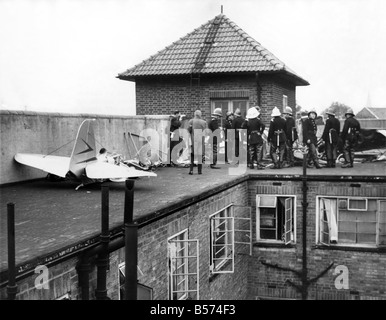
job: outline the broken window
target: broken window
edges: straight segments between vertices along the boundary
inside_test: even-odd
[[[152,288],[138,282],[137,285],[137,300],[153,300],[153,290]],[[126,279],[125,270],[125,262],[123,262],[118,265],[118,273],[120,290],[119,291],[119,300],[124,300],[125,298],[125,277]],[[143,275],[142,271],[140,270],[138,266],[137,265],[137,270]]]
[[[233,273],[234,269],[234,226],[233,207],[231,205],[210,216],[210,241],[211,245],[210,252],[210,268],[212,273]]]
[[[259,195],[261,196],[257,196],[257,209],[256,207],[257,214],[256,218],[257,230],[257,240],[259,241],[263,240],[268,241],[280,241],[288,244],[294,241],[295,237],[294,226],[295,226],[294,219],[295,215],[294,210],[295,197],[290,196]]]
[[[385,201],[377,199],[369,199],[350,197],[319,197],[319,242],[326,245],[334,244],[355,245],[385,245],[385,220]]]
[[[199,300],[199,280],[198,273],[199,267],[198,244],[198,240],[188,240],[188,231],[187,229],[173,236],[168,239],[169,276],[169,300]]]

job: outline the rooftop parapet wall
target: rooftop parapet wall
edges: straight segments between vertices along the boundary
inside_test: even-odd
[[[160,150],[166,150],[168,142],[166,136],[169,124],[169,116],[159,115],[143,116],[114,116],[108,115],[86,114],[44,113],[37,112],[0,110],[0,146],[1,150],[0,185],[5,184],[46,177],[46,172],[18,164],[14,159],[14,154],[19,153],[29,153],[50,154],[61,156],[70,156],[79,126],[84,119],[92,118],[96,120],[94,127],[96,143],[97,148],[105,147],[111,152],[116,152],[123,155],[127,159],[131,159],[133,151],[129,149],[124,133],[130,132],[138,135],[146,128],[151,128],[160,134]]]

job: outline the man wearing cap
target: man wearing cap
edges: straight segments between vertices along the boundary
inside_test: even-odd
[[[281,116],[280,110],[275,106],[271,114],[272,119],[270,125],[268,135],[268,140],[270,143],[270,155],[274,163],[273,169],[278,169],[282,168],[283,164],[285,148],[286,140],[286,136],[284,131],[286,122]],[[279,155],[277,158],[277,149],[279,151]]]
[[[297,129],[296,128],[295,121],[292,115],[292,108],[291,108],[287,106],[285,110],[286,111],[282,113],[285,115],[285,129],[284,129],[286,136],[286,141],[285,158],[287,162],[288,167],[293,167],[294,165],[293,143],[298,139]]]
[[[360,131],[360,125],[357,119],[354,119],[355,115],[350,107],[345,114],[345,118],[346,118],[343,129],[341,133],[341,138],[343,142],[344,156],[346,163],[341,166],[343,168],[348,168],[353,167],[354,159],[353,153],[353,149],[357,144]]]
[[[317,169],[321,169],[322,168],[318,160],[316,148],[317,144],[317,135],[316,137],[317,130],[317,126],[315,120],[317,116],[317,112],[313,110],[308,113],[308,118],[304,120],[303,125],[303,143],[307,145],[308,147],[308,159],[309,161],[313,161],[314,164]]]
[[[328,118],[326,121],[323,133],[322,138],[325,142],[326,149],[327,163],[327,167],[331,168],[335,168],[335,165],[337,157],[337,148],[340,130],[340,121],[335,118],[335,113],[327,111]]]
[[[263,144],[262,134],[264,133],[265,126],[258,117],[260,113],[254,106],[248,110],[246,118],[249,119],[242,124],[242,129],[247,129],[248,147],[250,165],[249,166],[252,170],[254,167],[254,160],[256,157],[257,167],[258,170],[264,169],[264,166],[260,164],[261,155]]]
[[[222,116],[222,112],[221,108],[217,108],[212,112],[212,117],[208,124],[208,128],[214,133],[217,129],[220,129],[219,121]],[[210,164],[210,168],[215,169],[220,169],[220,168],[216,166],[217,162],[217,145],[218,141],[216,136],[213,136],[213,150],[212,148],[213,153],[212,164]]]

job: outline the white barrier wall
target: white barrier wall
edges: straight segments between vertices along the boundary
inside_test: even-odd
[[[127,131],[139,135],[146,128],[155,130],[160,136],[159,147],[161,151],[162,161],[167,162],[166,154],[168,146],[169,116],[160,115],[144,116],[118,116],[86,114],[41,113],[36,112],[0,110],[0,137],[1,159],[0,184],[4,184],[40,178],[46,177],[45,172],[19,164],[14,160],[14,154],[19,153],[33,153],[50,154],[64,156],[70,156],[79,126],[84,119],[92,118],[96,119],[94,127],[97,148],[105,147],[108,151],[122,154],[127,160],[132,157],[127,140]]]

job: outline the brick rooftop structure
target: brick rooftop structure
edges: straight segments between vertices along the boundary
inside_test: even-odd
[[[159,168],[157,178],[138,179],[135,183],[134,217],[138,224],[138,282],[152,289],[154,299],[161,300],[171,299],[169,262],[172,239],[184,235],[191,241],[197,241],[199,261],[190,272],[199,278],[198,287],[189,284],[191,298],[210,299],[238,299],[273,298],[300,299],[300,295],[286,280],[299,284],[299,277],[287,270],[278,270],[269,266],[277,264],[285,268],[301,270],[302,262],[303,217],[302,168],[298,167],[276,170],[267,169],[262,172],[247,169],[246,173],[239,176],[228,176],[229,165],[223,165],[222,169],[214,171],[204,168],[204,174],[189,176],[187,168]],[[386,179],[385,162],[356,164],[355,168],[345,170],[336,169],[307,169],[308,188],[307,199],[309,203],[307,217],[307,266],[309,278],[315,277],[333,262],[333,267],[321,278],[309,287],[308,299],[385,299],[385,272],[386,252],[385,223]],[[100,188],[96,185],[75,191],[72,183],[54,183],[41,180],[1,187],[1,282],[0,295],[3,300],[6,296],[6,253],[5,207],[8,202],[14,202],[16,210],[16,238],[18,281],[18,299],[56,299],[66,294],[72,299],[82,299],[77,265],[82,256],[98,243],[100,226],[101,197]],[[379,217],[374,222],[356,223],[357,236],[363,236],[364,226],[369,231],[369,237],[350,244],[344,243],[325,245],[321,238],[319,210],[321,200],[321,198],[352,199],[352,206],[361,206],[360,201],[368,201],[368,209],[359,215]],[[228,262],[223,265],[229,273],[216,273],[211,261],[211,248],[214,234],[211,226],[212,216],[232,207],[236,229],[241,227],[235,216],[239,214],[250,219],[240,228],[249,233],[249,240],[243,244],[234,244],[232,263]],[[261,199],[266,196],[292,199],[292,224],[290,241],[286,245],[280,236],[275,240],[263,240],[262,229],[257,226],[261,223]],[[109,183],[110,189],[110,231],[112,238],[122,237],[124,201],[124,184]],[[107,282],[108,296],[113,299],[119,299],[119,267],[124,260],[124,247],[111,252]],[[36,276],[33,269],[39,265],[46,265],[50,271],[50,290],[39,290],[33,287]],[[349,271],[349,289],[337,289],[334,283],[336,269],[344,265]],[[96,265],[92,264],[90,279],[90,294],[93,299],[96,283]],[[235,230],[233,241],[243,238]],[[379,227],[379,232],[371,229],[375,222]],[[346,238],[340,229],[339,240]]]
[[[218,107],[222,108],[224,116],[226,111],[234,111],[239,106],[244,116],[249,106],[256,104],[262,108],[262,119],[265,123],[269,123],[270,115],[274,105],[282,109],[288,105],[295,110],[296,104],[296,86],[305,86],[310,84],[298,75],[274,55],[251,37],[227,17],[221,13],[213,19],[202,25],[193,31],[137,65],[121,73],[116,77],[122,80],[134,81],[136,85],[136,110],[138,115],[147,114],[170,114],[177,109],[191,118],[196,107],[202,110],[204,117],[209,117],[211,112]]]

